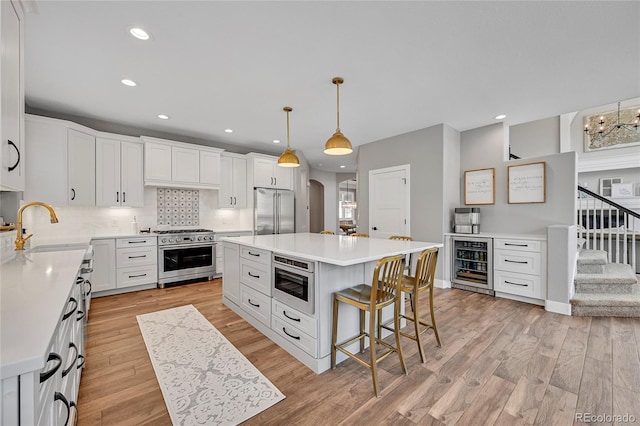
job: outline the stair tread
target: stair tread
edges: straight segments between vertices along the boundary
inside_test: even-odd
[[[574,306],[617,306],[640,307],[640,288],[635,288],[633,292],[629,294],[608,294],[576,293],[569,303]]]
[[[604,273],[578,273],[575,277],[575,283],[580,284],[596,284],[600,283],[607,284],[613,284],[630,285],[637,283],[637,279],[630,265],[626,264],[611,263],[604,266]]]
[[[603,265],[608,263],[607,251],[600,250],[582,249],[579,253],[577,261],[578,261],[578,265],[585,264],[598,264]]]

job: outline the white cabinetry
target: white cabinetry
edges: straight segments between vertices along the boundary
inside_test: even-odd
[[[151,288],[157,284],[158,271],[157,264],[157,238],[154,236],[108,239],[96,239],[91,241],[94,248],[94,269],[92,277],[93,296],[101,296],[121,293],[134,287],[145,286],[144,288]]]
[[[235,237],[252,235],[252,231],[239,231],[237,232],[216,232],[214,235],[214,239],[217,243],[216,252],[216,275],[218,276],[225,273],[224,254],[223,244],[221,241],[222,238],[229,237]]]
[[[25,187],[25,156],[24,117],[24,83],[23,38],[24,30],[23,11],[19,2],[4,1],[0,3],[0,45],[0,133],[1,137],[0,156],[0,190],[22,191]]]
[[[143,136],[145,154],[144,155],[144,185],[153,186],[207,188],[218,189],[220,185],[220,154],[223,150],[219,149]]]
[[[247,161],[245,156],[236,154],[223,153],[220,158],[221,164],[221,181],[218,199],[218,207],[223,208],[247,208]]]
[[[139,207],[143,206],[143,143],[132,141],[124,141],[102,138],[96,138],[96,206],[118,206]]]
[[[239,305],[240,291],[240,277],[239,273],[240,269],[240,263],[239,246],[236,244],[225,242],[222,247],[224,262],[227,266],[227,270],[222,279],[223,291],[224,297],[228,298],[233,304]]]
[[[267,327],[270,327],[271,315],[271,252],[244,246],[240,246],[239,270],[240,274],[239,296],[240,300],[239,303],[241,308],[260,322]]]
[[[27,115],[26,120],[27,157],[29,161],[26,167],[26,183],[24,201],[42,201],[58,206],[74,206],[95,205],[95,137],[91,134],[91,130],[69,122],[42,117]]]
[[[116,258],[115,239],[100,239],[91,241],[94,253],[94,263],[92,277],[91,281],[93,293],[99,292],[116,288]]]
[[[291,168],[281,167],[277,166],[277,158],[253,153],[246,155],[250,162],[250,167],[252,180],[250,181],[252,187],[262,187],[282,189],[292,189],[292,183],[293,181]]]
[[[546,296],[546,241],[513,238],[507,239],[494,239],[494,290],[498,296],[505,294],[522,298],[525,301],[536,302],[528,299],[536,299],[538,304],[543,304]]]

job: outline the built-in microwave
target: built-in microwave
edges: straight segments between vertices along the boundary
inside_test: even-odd
[[[310,315],[314,315],[314,295],[315,291],[314,268],[314,263],[309,261],[287,257],[276,254],[274,254],[272,258],[273,271],[272,276],[272,296],[277,300],[293,308]]]

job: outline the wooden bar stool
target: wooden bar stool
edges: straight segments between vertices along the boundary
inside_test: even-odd
[[[320,231],[320,234],[327,235],[334,235],[336,234],[332,231],[328,230],[324,230]]]
[[[369,234],[368,233],[364,233],[354,232],[356,233],[351,233],[350,236],[355,237],[363,237],[368,238],[369,236]]]
[[[437,262],[438,248],[431,248],[421,252],[418,258],[416,272],[415,276],[404,276],[398,293],[409,293],[412,297],[413,303],[412,308],[413,316],[402,315],[398,312],[399,318],[380,324],[381,318],[379,318],[379,326],[378,335],[380,335],[382,328],[395,332],[398,326],[401,317],[414,323],[414,335],[400,332],[401,335],[417,342],[422,364],[426,361],[422,342],[420,336],[428,330],[433,329],[438,348],[442,346],[437,329],[434,312],[433,303],[433,288],[435,277],[435,270]],[[429,290],[429,304],[431,319],[431,324],[420,321],[421,305],[419,301],[419,293]],[[420,331],[420,326],[426,327]],[[391,327],[391,322],[395,324]]]
[[[336,292],[333,298],[333,311],[331,365],[332,369],[336,369],[336,349],[371,369],[374,392],[378,398],[380,393],[378,386],[377,364],[392,353],[396,352],[400,360],[402,370],[406,376],[407,371],[402,352],[399,332],[394,332],[396,347],[376,337],[376,312],[381,312],[382,308],[394,303],[394,329],[399,331],[400,307],[399,292],[396,291],[402,280],[403,260],[401,255],[385,257],[379,260],[376,265],[373,274],[372,285],[362,284]],[[338,310],[340,302],[357,307],[360,311],[359,327],[360,331],[358,335],[341,343],[337,343],[338,317]],[[347,351],[346,347],[360,340],[360,351],[364,352],[364,341],[365,337],[369,339],[370,351],[370,363]],[[365,332],[365,315],[368,311],[369,315],[369,332]],[[376,350],[376,343],[384,347],[384,352],[377,357]]]

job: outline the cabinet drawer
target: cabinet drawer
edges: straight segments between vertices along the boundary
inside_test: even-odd
[[[240,281],[245,284],[269,296],[271,295],[271,278],[270,267],[262,264],[245,259],[240,259]]]
[[[147,265],[157,265],[157,251],[156,247],[150,246],[143,246],[141,247],[135,247],[118,249],[116,252],[117,263],[117,268]]]
[[[263,294],[241,283],[240,288],[240,293],[241,307],[248,313],[257,319],[268,327],[270,327],[271,315],[271,306],[270,297]]]
[[[501,292],[529,297],[541,299],[545,297],[541,292],[541,281],[539,276],[520,274],[502,271],[496,271],[494,278],[494,290]]]
[[[495,259],[494,268],[498,270],[522,273],[536,275],[540,275],[541,271],[540,264],[540,252],[514,252],[510,250],[495,250]]]
[[[316,359],[317,355],[317,340],[309,336],[305,333],[301,331],[296,327],[282,321],[277,315],[272,318],[272,329],[286,340],[304,351]]]
[[[116,248],[127,248],[131,247],[152,246],[157,246],[157,239],[154,237],[133,237],[135,238],[116,239]]]
[[[241,246],[240,251],[240,257],[246,259],[265,265],[270,266],[271,262],[271,252],[243,246]]]
[[[315,319],[294,309],[283,303],[273,299],[272,304],[272,314],[280,319],[284,323],[295,327],[311,337],[316,338],[317,336],[317,323]]]
[[[541,252],[541,241],[533,240],[507,239],[494,239],[494,249],[502,249],[510,251],[518,251]]]
[[[157,283],[157,276],[158,272],[156,264],[142,267],[139,266],[127,268],[118,268],[116,275],[116,287],[119,288],[135,286],[144,284]]]

